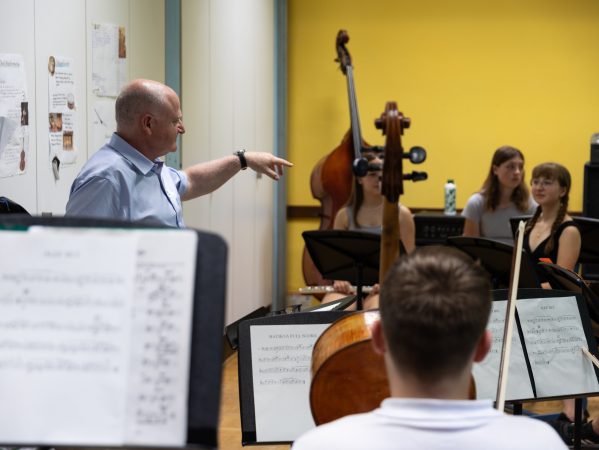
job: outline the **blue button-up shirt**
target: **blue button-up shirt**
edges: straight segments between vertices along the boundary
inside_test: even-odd
[[[180,196],[187,190],[188,182],[185,173],[166,166],[159,160],[151,161],[115,133],[110,141],[96,152],[86,163],[72,185],[69,200],[66,207],[66,215],[117,219],[131,221],[148,221],[173,227],[184,227]]]

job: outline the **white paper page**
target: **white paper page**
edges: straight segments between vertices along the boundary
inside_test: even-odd
[[[112,24],[92,24],[92,92],[98,96],[117,97],[124,81],[126,81],[125,70],[126,47],[125,42],[125,28]]]
[[[55,157],[59,159],[62,165],[75,164],[77,157],[77,149],[75,143],[77,136],[76,109],[78,107],[75,97],[74,59],[60,56],[49,56],[48,84],[49,162]]]
[[[192,312],[195,278],[197,243],[197,233],[189,230],[160,230],[156,231],[138,231],[141,237],[140,242],[135,290],[135,303],[133,323],[133,335],[131,377],[129,381],[126,442],[131,444],[185,446],[187,433],[187,408]]]
[[[575,296],[535,299],[528,299],[517,306],[525,338],[525,342],[534,376],[538,397],[545,397],[593,392],[599,392],[599,387],[592,363],[582,354],[581,346],[587,347],[587,342],[584,334]]]
[[[0,408],[0,440],[9,443],[26,443],[119,445],[122,441],[125,418],[125,374],[128,368],[129,324],[137,241],[133,235],[103,235],[90,239],[85,235],[70,233],[34,233],[2,231],[0,235],[0,371],[0,398],[6,407]]]
[[[496,399],[504,329],[507,300],[503,301],[494,301],[487,329],[491,331],[492,337],[492,345],[489,353],[481,363],[474,364],[473,373],[475,379],[477,399]],[[527,399],[534,398],[534,395],[527,369],[523,350],[516,327],[513,328],[512,343],[506,393],[506,400]],[[519,300],[517,306],[521,305]]]
[[[0,178],[24,174],[28,165],[29,145],[29,112],[27,95],[26,74],[23,56],[19,54],[0,54]]]
[[[292,441],[311,428],[315,427],[310,408],[309,397],[311,378],[310,372],[312,352],[315,341],[330,324],[305,324],[301,325],[263,325],[250,327],[251,342],[253,386],[256,426],[256,437],[258,442]]]

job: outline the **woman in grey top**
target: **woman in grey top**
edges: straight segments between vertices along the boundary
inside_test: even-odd
[[[526,214],[533,214],[537,204],[532,200],[524,179],[524,157],[521,151],[511,146],[502,146],[495,151],[488,175],[480,191],[470,197],[462,213],[465,219],[463,236],[484,237],[509,241],[513,240],[509,221],[510,217]]]

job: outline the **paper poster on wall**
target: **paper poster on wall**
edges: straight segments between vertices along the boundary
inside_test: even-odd
[[[127,80],[126,57],[126,31],[125,27],[112,24],[92,24],[92,92],[99,96],[116,97]]]
[[[22,55],[16,54],[0,54],[0,178],[18,175],[25,173],[27,165],[27,157],[29,150],[29,107],[27,97],[25,67]]]
[[[62,166],[75,163],[77,159],[77,151],[74,140],[77,135],[75,90],[73,69],[74,65],[71,58],[56,56],[50,56],[48,60],[48,79],[49,143],[49,160],[53,161],[56,157]]]
[[[90,150],[95,151],[97,150],[110,140],[111,136],[116,130],[115,107],[115,99],[99,99],[93,103],[90,119],[92,124],[92,147]]]

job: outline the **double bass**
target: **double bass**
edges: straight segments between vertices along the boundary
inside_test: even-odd
[[[347,202],[351,194],[353,182],[353,175],[360,176],[366,175],[368,170],[368,161],[362,157],[362,151],[380,151],[379,147],[371,147],[362,139],[351,57],[346,47],[349,40],[349,36],[346,30],[340,30],[337,35],[336,42],[337,61],[347,80],[351,126],[339,146],[326,156],[319,160],[312,171],[310,182],[312,195],[321,202],[319,230],[332,229],[336,214]],[[306,249],[304,248],[302,264],[303,273],[307,286],[322,286],[331,283],[324,279],[315,266]]]

